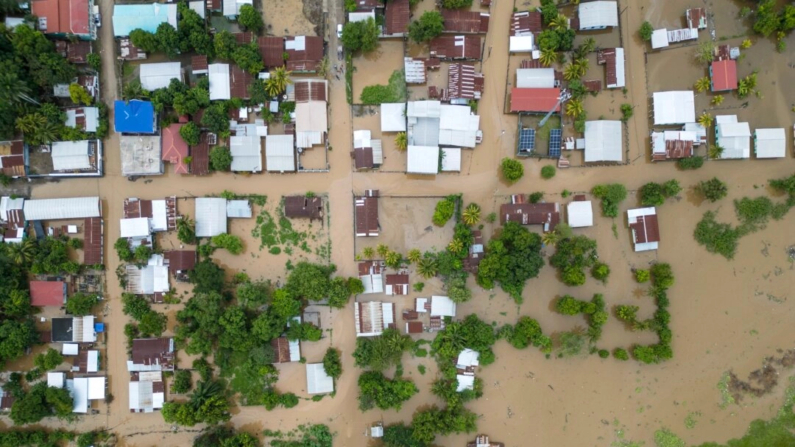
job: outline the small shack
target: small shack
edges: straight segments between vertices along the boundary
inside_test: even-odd
[[[628,210],[628,222],[632,235],[635,252],[654,250],[658,249],[660,238],[659,226],[655,207],[646,207],[648,208],[632,209]]]

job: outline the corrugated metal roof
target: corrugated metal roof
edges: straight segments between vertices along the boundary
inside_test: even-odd
[[[583,2],[579,4],[578,15],[580,23],[579,29],[584,30],[618,26],[618,6],[616,1],[595,1],[591,2]]]
[[[79,198],[47,199],[26,200],[24,203],[24,211],[27,221],[48,220],[77,219],[95,217],[101,217],[101,203],[99,197],[77,197]]]
[[[786,156],[786,133],[784,128],[764,128],[755,130],[754,138],[755,142],[755,151],[757,158],[780,158]]]
[[[231,171],[238,172],[260,172],[262,169],[261,144],[261,137],[254,135],[248,135],[244,136],[230,136],[230,150],[232,157]]]
[[[619,162],[623,160],[623,147],[622,142],[623,138],[621,121],[598,120],[596,121],[586,121],[585,126],[585,162],[597,162],[602,161]]]
[[[402,34],[406,33],[410,19],[410,0],[391,0],[386,3],[385,22],[385,34],[390,35]]]
[[[554,88],[555,80],[555,70],[552,68],[531,68],[527,69],[516,69],[516,88]]]
[[[266,137],[266,144],[265,148],[266,156],[266,166],[268,171],[273,172],[290,172],[295,171],[295,149],[293,135],[270,135]]]
[[[511,88],[511,112],[531,112],[546,113],[551,110],[560,111],[560,104],[558,104],[561,89],[557,88],[532,89],[528,88]]]
[[[407,152],[407,173],[414,174],[437,174],[439,165],[439,146],[417,146],[409,145]]]
[[[653,92],[654,124],[657,125],[680,124],[695,122],[695,114],[694,95],[693,91],[668,91],[664,92]]]
[[[209,64],[208,69],[210,86],[209,84],[210,100],[227,100],[231,99],[230,80],[230,68],[229,64]]]
[[[168,87],[172,79],[182,80],[181,62],[164,62],[162,63],[150,63],[140,64],[139,69],[139,79],[143,88],[150,91]]]
[[[152,4],[137,5],[127,4],[129,5],[118,4],[114,5],[113,16],[112,18],[114,33],[116,37],[128,36],[131,31],[135,29],[141,29],[155,34],[158,26],[162,23],[169,23],[176,29],[178,25],[177,18],[177,3],[172,4],[154,3]]]
[[[196,237],[210,237],[227,232],[226,199],[220,198],[195,198],[195,211]]]
[[[381,132],[401,132],[406,131],[406,103],[385,103],[380,105],[381,125]]]
[[[333,380],[325,371],[322,363],[318,363],[314,364],[306,364],[307,380],[307,394],[317,394],[330,393],[334,391],[334,384]]]
[[[264,64],[266,68],[272,68],[279,67],[284,65],[284,57],[283,57],[285,50],[284,41],[285,41],[284,37],[265,36],[261,37],[258,37],[257,42]]]
[[[426,81],[426,71],[425,62],[422,60],[409,57],[404,57],[404,70],[406,82],[412,84],[424,84]]]
[[[92,164],[90,158],[90,151],[91,142],[86,139],[81,141],[65,141],[53,142],[51,146],[51,155],[54,171],[70,171],[92,169]]]

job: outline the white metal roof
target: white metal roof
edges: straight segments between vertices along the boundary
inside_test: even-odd
[[[252,218],[252,210],[250,202],[247,200],[229,200],[227,203],[227,218]]]
[[[569,226],[573,228],[593,226],[593,216],[592,201],[575,201],[568,204],[567,207],[568,222]]]
[[[372,268],[370,273],[359,277],[362,282],[365,289],[363,294],[382,293],[384,292],[383,279],[382,273],[373,273]]]
[[[460,172],[461,168],[461,148],[441,148],[442,156],[442,165],[441,170],[444,172]]]
[[[73,317],[73,341],[84,342],[96,342],[96,334],[94,331],[94,324],[95,318],[92,314],[88,316],[78,317]],[[78,331],[82,327],[82,331]]]
[[[553,88],[555,85],[555,77],[553,68],[535,68],[521,69],[522,68],[516,70],[516,88]]]
[[[262,169],[261,144],[261,137],[254,135],[236,136],[230,136],[230,150],[232,157],[232,162],[230,170],[236,172],[260,172]]]
[[[375,21],[375,11],[374,9],[367,12],[348,12],[348,22],[356,22],[365,21],[371,18]]]
[[[423,117],[432,118],[439,118],[441,114],[441,101],[409,101],[407,104],[407,117],[425,118]]]
[[[230,80],[230,75],[229,64],[210,64],[208,67],[209,86],[210,100],[227,100],[231,99]]]
[[[467,367],[478,366],[479,364],[479,352],[473,350],[468,348],[464,348],[459,354],[457,358],[456,367],[460,369],[466,369]]]
[[[211,237],[227,232],[226,199],[220,198],[195,198],[195,230],[197,237]]]
[[[658,29],[653,31],[651,38],[651,44],[653,49],[665,48],[669,46],[668,35],[667,29]]]
[[[62,171],[86,169],[92,168],[89,157],[89,146],[90,142],[86,139],[81,141],[63,141],[53,142],[51,156],[53,163],[53,170],[58,171]]]
[[[142,376],[143,373],[139,373],[139,381],[133,381],[129,382],[129,406],[130,410],[137,411],[152,412],[153,410],[162,408],[164,397],[162,392],[153,393],[153,381],[159,382],[163,379],[151,380],[145,380]]]
[[[78,344],[69,343],[65,343],[63,344],[62,353],[64,355],[78,355]]]
[[[65,385],[65,372],[47,372],[47,381],[48,387],[63,388]]]
[[[353,139],[354,141],[353,145],[354,149],[371,147],[371,132],[368,130],[355,130],[353,133]]]
[[[618,7],[616,1],[595,1],[580,3],[578,13],[580,21],[580,30],[583,30],[618,26]]]
[[[326,106],[326,101],[308,101],[308,102],[296,104],[296,132],[326,132],[328,129]]]
[[[757,158],[780,158],[786,156],[786,134],[784,128],[764,128],[755,130],[755,153]]]
[[[509,52],[513,53],[520,52],[528,52],[533,51],[534,47],[534,37],[531,33],[527,35],[515,36],[510,36],[509,41]]]
[[[82,115],[85,121],[84,127],[86,132],[94,132],[97,130],[99,117],[99,109],[96,107],[82,107]],[[71,108],[66,110],[67,119],[66,120],[65,125],[69,127],[76,128],[77,126],[77,112],[78,108]]]
[[[433,146],[408,146],[407,155],[407,172],[411,174],[437,174],[439,165],[439,147]]]
[[[737,115],[717,115],[715,118],[716,125],[717,124],[737,123],[738,121]]]
[[[585,162],[595,162],[604,161],[619,162],[623,160],[622,135],[621,121],[613,121],[599,120],[597,121],[586,121],[585,126]]]
[[[88,378],[82,377],[84,378],[75,378],[72,380],[67,380],[67,386],[73,399],[73,413],[87,413],[88,409]]]
[[[290,362],[296,362],[300,361],[301,357],[300,346],[300,340],[288,340],[289,353],[290,357]]]
[[[266,137],[266,163],[268,172],[290,172],[295,171],[295,149],[292,135],[270,135]]]
[[[444,145],[474,148],[476,145],[477,133],[479,129],[479,116],[471,113],[470,107],[461,105],[442,105],[441,110],[439,126],[439,144]]]
[[[98,372],[99,362],[99,351],[95,350],[89,350],[87,353],[87,367],[86,371],[89,373]]]
[[[25,200],[24,205],[24,213],[27,221],[46,220],[79,219],[94,217],[101,217],[101,203],[99,197],[78,197],[76,198],[48,199]]]
[[[456,391],[461,392],[466,390],[470,390],[474,389],[474,383],[475,377],[472,375],[457,374],[456,378],[457,380],[457,387]]]
[[[150,221],[151,230],[157,232],[167,231],[168,229],[167,207],[166,200],[162,199],[152,200],[152,212],[153,216]]]
[[[201,0],[195,0],[189,2],[189,8],[197,13],[200,17],[204,19],[206,15],[205,1]]]
[[[428,298],[416,298],[415,301],[415,310],[419,313],[426,313],[427,311],[425,307],[426,303],[427,305]]]
[[[435,296],[435,295],[431,297],[431,309],[430,316],[447,316],[454,317],[456,312],[456,303],[452,301],[449,297],[445,296]]]
[[[151,91],[162,88],[168,87],[172,79],[182,79],[180,62],[165,62],[161,63],[148,63],[140,64],[139,70],[141,86],[145,89]]]
[[[608,84],[606,88],[620,88],[624,87],[626,83],[625,78],[625,69],[624,48],[616,48],[615,51],[616,53],[615,58],[616,84]]]
[[[330,393],[334,391],[334,385],[333,380],[325,371],[322,363],[317,363],[313,364],[306,364],[307,382],[307,394],[315,394]]]
[[[647,216],[656,215],[656,207],[644,207],[646,208],[633,209],[627,210],[628,224],[636,224],[639,216]],[[634,251],[637,252],[652,250],[657,250],[660,242],[654,241],[651,241],[643,243],[634,242]]]
[[[406,131],[406,103],[385,103],[380,105],[381,121],[381,132],[402,132]]]
[[[105,393],[106,377],[88,377],[88,400],[101,400],[105,398]]]
[[[720,157],[722,159],[735,159],[750,158],[751,136],[750,128],[748,123],[723,122],[716,125],[716,144],[720,146],[724,149]]]
[[[425,61],[416,59],[409,57],[404,57],[404,62],[405,82],[411,84],[424,84],[426,81],[426,70]]]
[[[695,116],[694,94],[693,91],[668,91],[664,92],[654,92],[653,96],[654,118],[654,125],[660,125],[691,123],[696,121]]]
[[[145,217],[139,218],[132,218],[120,219],[120,237],[127,238],[140,238],[145,237],[151,234],[149,219]]]

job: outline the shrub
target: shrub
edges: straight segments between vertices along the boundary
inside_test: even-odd
[[[199,144],[200,140],[201,131],[197,125],[193,122],[189,122],[181,127],[179,131],[180,136],[183,140],[188,146],[195,146]],[[249,5],[243,5],[246,6],[251,6]]]
[[[485,219],[487,223],[493,223],[495,222],[497,218],[497,214],[494,212],[492,212],[487,215]]]
[[[506,157],[502,159],[500,167],[501,167],[501,171],[504,178],[508,183],[514,183],[523,177],[524,172],[524,168],[521,162],[517,160]]]
[[[598,263],[593,266],[591,272],[593,277],[598,280],[602,281],[605,284],[610,273],[610,269],[608,265],[604,263]]]
[[[374,19],[370,18],[364,21],[352,22],[348,22],[344,25],[342,33],[341,42],[345,48],[352,52],[358,51],[369,52],[374,50],[378,45],[378,37],[379,31]]]
[[[543,199],[544,193],[542,192],[535,192],[531,194],[530,194],[528,199],[530,203],[538,203]]]
[[[413,290],[416,292],[422,292],[422,291],[424,288],[424,283],[422,282],[418,282],[413,284]]]
[[[618,217],[618,205],[626,198],[627,194],[626,188],[621,184],[615,183],[613,184],[603,184],[594,186],[592,190],[593,195],[602,200],[602,208],[604,216],[609,217]]]
[[[279,403],[285,408],[292,408],[298,405],[299,399],[295,394],[290,392],[290,393],[281,394],[279,397]]]
[[[621,348],[616,348],[613,352],[614,359],[615,358],[619,360],[624,361],[625,361],[629,359],[629,355],[627,351],[625,349]]]
[[[697,189],[705,198],[711,202],[715,202],[727,196],[728,192],[728,185],[716,177],[711,178],[713,179],[699,182]]]
[[[650,22],[644,21],[641,26],[639,30],[639,35],[643,41],[650,41],[654,30]]]
[[[566,315],[576,315],[582,312],[583,302],[572,297],[567,295],[560,298],[556,303],[556,310],[560,313]]]
[[[222,146],[218,146],[211,149],[209,154],[210,162],[210,168],[214,171],[229,171],[232,161],[232,156],[230,150],[227,148]]]
[[[407,96],[405,78],[402,70],[395,70],[392,74],[389,79],[388,85],[373,85],[365,87],[360,95],[360,100],[362,104],[367,104],[372,105],[386,103],[404,102]]]
[[[651,267],[650,272],[653,285],[663,289],[669,289],[674,283],[674,278],[670,264],[664,263],[656,263]]]
[[[677,160],[677,166],[681,169],[686,170],[690,170],[697,169],[703,166],[704,160],[703,156],[693,156],[691,157],[684,158]]]
[[[598,352],[599,357],[605,359],[603,358],[607,358],[610,356],[610,352],[608,350],[604,349],[600,349]]]
[[[329,347],[326,352],[323,358],[323,364],[325,372],[332,378],[337,379],[341,376],[342,372],[342,366],[340,352],[336,348]]]
[[[453,217],[455,210],[455,201],[448,197],[438,202],[435,209],[432,220],[435,225],[439,226],[443,226]]]
[[[410,23],[408,31],[410,39],[418,43],[426,42],[436,37],[442,33],[444,29],[444,19],[439,11],[425,11],[420,18]]]
[[[621,113],[622,111],[622,116],[621,121],[626,122],[633,116],[634,110],[633,106],[630,104],[625,103],[620,106]]]
[[[218,247],[223,248],[230,252],[232,254],[237,255],[243,252],[243,245],[242,240],[239,236],[232,235],[225,233],[223,233],[212,237],[212,243]]]
[[[171,389],[171,391],[177,394],[182,394],[187,393],[190,389],[192,385],[191,375],[190,371],[186,370],[178,370],[175,374],[173,383]]]
[[[634,273],[636,281],[639,283],[644,283],[650,280],[650,274],[649,270],[641,269],[636,269]]]
[[[699,244],[704,246],[710,252],[719,254],[728,259],[732,259],[736,251],[738,241],[741,235],[737,229],[726,223],[720,223],[715,220],[715,213],[711,211],[707,211],[696,226],[694,233],[694,238]]]
[[[133,253],[129,246],[129,241],[125,238],[120,237],[114,244],[114,249],[116,250],[117,254],[122,261],[127,262],[131,262],[134,257]]]
[[[261,14],[251,5],[245,4],[240,7],[240,13],[238,18],[238,22],[244,29],[258,34],[264,26]]]
[[[627,305],[617,305],[616,308],[616,315],[620,320],[631,323],[636,321],[636,315],[639,310],[639,306]]]
[[[550,179],[554,177],[556,173],[556,170],[554,166],[550,165],[547,165],[543,167],[542,166],[541,173],[542,178],[546,179]]]

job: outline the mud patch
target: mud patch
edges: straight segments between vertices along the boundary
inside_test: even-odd
[[[733,372],[729,372],[729,380],[728,389],[735,401],[739,402],[747,395],[758,397],[764,396],[772,391],[778,383],[780,374],[777,368],[789,369],[795,366],[795,349],[786,351],[781,357],[769,357],[765,359],[761,368],[750,373],[747,381],[740,380]]]
[[[309,22],[311,22],[314,26],[315,35],[319,36],[323,36],[323,6],[321,0],[303,0],[303,14]]]

